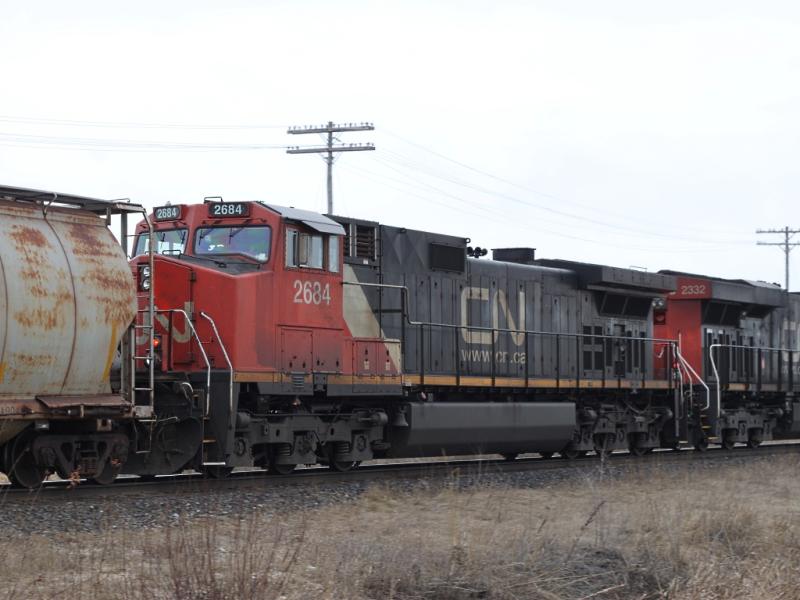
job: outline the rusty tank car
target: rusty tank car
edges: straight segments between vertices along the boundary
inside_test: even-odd
[[[125,202],[107,202],[90,198],[0,186],[0,313],[4,318],[0,319],[0,468],[17,486],[34,487],[51,471],[65,477],[80,475],[105,482],[114,478],[128,454],[128,435],[119,432],[120,424],[135,417],[134,384],[123,368],[113,388],[110,375],[120,344],[136,315],[135,287],[124,251],[108,228],[112,215],[144,214],[142,207]],[[122,365],[133,360],[127,349]]]

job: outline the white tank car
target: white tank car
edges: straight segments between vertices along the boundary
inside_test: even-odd
[[[136,315],[135,283],[124,251],[107,226],[107,215],[142,211],[137,206],[0,186],[0,449],[0,468],[26,486],[50,469],[68,475],[78,468],[77,456],[107,453],[122,439],[105,435],[113,432],[115,419],[125,419],[132,414],[132,394],[111,394],[110,371],[122,338]],[[105,460],[99,454],[93,458],[96,467]],[[92,463],[82,468],[91,477]],[[17,478],[11,473],[18,466]]]

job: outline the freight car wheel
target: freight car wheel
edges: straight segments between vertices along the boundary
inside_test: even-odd
[[[109,485],[113,483],[121,470],[121,465],[115,466],[110,463],[112,462],[106,462],[106,464],[100,473],[91,478],[92,481],[100,485]]]
[[[6,456],[7,474],[13,486],[31,489],[41,486],[46,474],[46,470],[37,464],[34,456],[30,449],[31,435],[19,435],[13,442],[6,445]]]

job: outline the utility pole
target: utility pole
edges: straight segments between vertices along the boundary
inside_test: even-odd
[[[326,134],[326,145],[321,147],[312,147],[308,148],[292,147],[287,149],[287,154],[325,154],[324,159],[327,164],[327,214],[333,214],[333,183],[332,170],[334,159],[334,154],[339,152],[372,151],[376,149],[372,143],[362,144],[346,144],[334,145],[334,133],[362,131],[373,131],[375,126],[371,123],[358,123],[336,124],[330,121],[326,125],[320,126],[291,127],[287,130],[288,134],[296,135],[301,134]]]
[[[799,229],[791,229],[787,226],[781,229],[770,229],[764,230],[760,229],[755,232],[758,234],[782,234],[785,240],[781,242],[757,242],[757,245],[770,246],[780,246],[785,254],[785,292],[789,294],[790,272],[790,253],[793,248],[799,246],[800,242],[789,242],[795,234],[800,233]]]
[[[779,246],[784,251],[785,257],[785,289],[787,316],[786,338],[783,342],[783,346],[794,346],[794,340],[792,307],[789,288],[790,282],[790,252],[795,247],[800,246],[800,242],[791,242],[792,237],[796,234],[800,232],[798,229],[791,229],[787,226],[781,229],[770,229],[764,230],[760,229],[755,232],[758,234],[782,234],[784,238],[782,242],[757,242],[758,245],[769,246]],[[780,337],[784,337],[783,330]]]

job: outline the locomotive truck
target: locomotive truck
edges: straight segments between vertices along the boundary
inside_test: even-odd
[[[274,473],[288,473],[301,464],[322,463],[343,472],[368,459],[453,454],[498,453],[510,459],[527,452],[576,458],[592,451],[601,456],[621,448],[638,455],[687,443],[702,451],[710,444],[755,446],[774,437],[800,437],[800,406],[796,400],[798,296],[759,282],[717,279],[667,271],[655,273],[559,260],[537,259],[531,248],[495,249],[491,261],[469,239],[317,213],[263,202],[224,202],[219,199],[157,207],[137,225],[128,268],[99,215],[142,211],[126,203],[106,203],[73,197],[73,207],[103,242],[103,251],[72,250],[61,242],[67,261],[91,261],[97,297],[112,293],[102,312],[80,295],[88,280],[76,278],[71,298],[54,299],[81,315],[74,330],[97,343],[72,346],[97,369],[88,380],[110,402],[76,400],[70,388],[60,413],[48,390],[29,390],[39,412],[12,415],[10,397],[0,396],[4,471],[18,484],[33,487],[47,471],[109,483],[120,472],[151,476],[193,468],[218,478],[241,466],[261,466]],[[7,194],[11,202],[31,204],[27,216],[50,228],[45,195],[29,198]],[[87,376],[52,341],[44,342],[59,357],[60,375],[74,382]],[[53,282],[48,249],[26,268]],[[13,340],[40,335],[22,321]],[[35,291],[13,283],[18,297],[36,299]],[[109,348],[120,347],[118,367]]]

